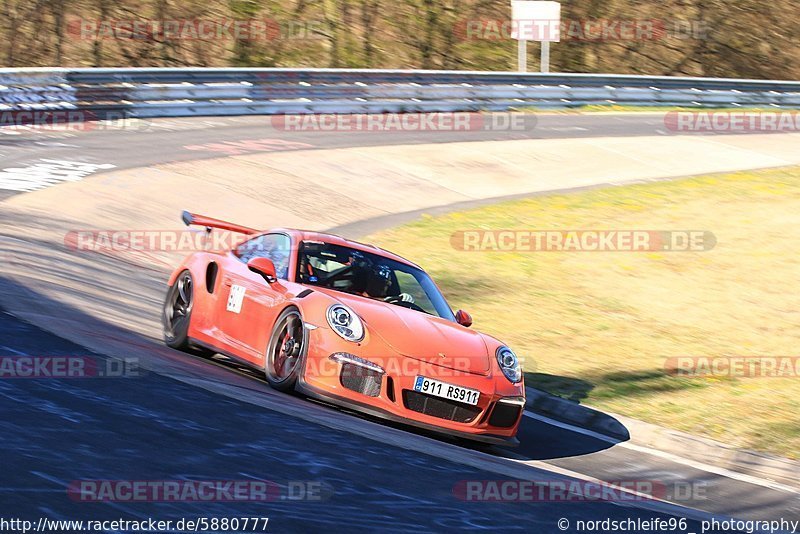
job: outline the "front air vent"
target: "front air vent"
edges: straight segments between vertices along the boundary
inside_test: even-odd
[[[473,421],[481,412],[481,408],[417,392],[410,390],[403,390],[403,400],[406,408],[416,412],[435,417],[461,423],[468,423]]]
[[[390,401],[394,402],[396,401],[395,394],[394,380],[391,376],[387,376],[386,394]]]
[[[357,365],[343,362],[340,374],[340,382],[343,387],[370,397],[376,397],[380,394],[381,386],[382,374],[373,370]]]
[[[489,419],[489,425],[502,428],[512,427],[516,423],[520,416],[523,406],[515,404],[497,402]]]

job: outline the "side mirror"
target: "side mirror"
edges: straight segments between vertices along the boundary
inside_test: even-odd
[[[268,283],[274,283],[277,279],[276,270],[273,262],[269,258],[263,257],[255,257],[248,261],[247,265],[248,269],[263,276]]]
[[[465,327],[470,327],[473,322],[471,315],[467,312],[463,310],[458,310],[455,315],[456,321],[459,324]]]

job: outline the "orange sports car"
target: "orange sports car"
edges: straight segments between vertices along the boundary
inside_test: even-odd
[[[244,234],[244,238],[231,250],[194,252],[171,275],[163,312],[164,337],[167,345],[180,350],[218,353],[264,372],[269,385],[281,391],[295,391],[336,405],[445,434],[495,444],[513,445],[525,404],[525,390],[519,361],[513,351],[497,339],[470,329],[471,317],[464,311],[453,312],[432,279],[416,264],[379,248],[323,233],[286,229],[261,231],[184,211],[184,223]]]

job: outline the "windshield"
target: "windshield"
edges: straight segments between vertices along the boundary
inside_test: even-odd
[[[362,251],[343,246],[318,242],[302,242],[298,254],[297,282],[318,286],[387,302],[454,321],[454,316],[446,301],[428,275],[422,270],[377,254]]]

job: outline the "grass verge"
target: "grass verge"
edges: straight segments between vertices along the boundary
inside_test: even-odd
[[[767,357],[798,355],[800,331],[800,167],[700,177],[539,197],[420,220],[370,237],[372,242],[419,262],[437,281],[453,306],[471,311],[477,328],[509,343],[524,358],[528,385],[610,411],[749,448],[800,458],[800,377],[678,377],[668,371],[667,359],[681,356],[718,357],[740,356]],[[484,230],[700,230],[713,232],[718,242],[712,250],[696,252],[474,252],[457,250],[450,244],[453,233],[471,229]]]
[[[672,106],[668,105],[662,106],[651,105],[650,106],[617,104],[593,104],[572,107],[558,108],[527,106],[521,106],[515,111],[530,113],[555,114],[611,113],[665,113],[675,111],[706,112],[711,113],[729,112],[748,113],[771,113],[790,112],[799,110],[796,106],[781,107],[773,106],[761,107],[727,106],[714,107],[706,106]]]

